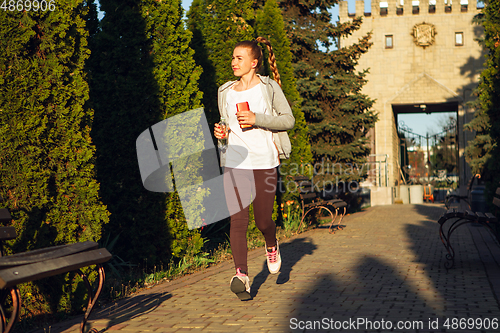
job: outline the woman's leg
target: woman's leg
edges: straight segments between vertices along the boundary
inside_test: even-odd
[[[248,207],[238,213],[231,216],[230,235],[230,242],[235,268],[236,269],[238,268],[248,274],[247,257],[247,240],[246,235],[248,227],[249,213]]]
[[[227,205],[231,215],[230,220],[230,242],[235,268],[238,268],[248,274],[247,257],[247,240],[246,236],[249,220],[249,208],[248,204],[255,190],[252,170],[248,170],[225,168],[224,177],[224,185]]]
[[[272,247],[276,246],[276,225],[272,218],[273,205],[277,186],[277,169],[248,170],[225,168],[224,179],[224,184],[227,204],[230,212],[231,212],[230,241],[235,268],[239,268],[248,274],[247,255],[247,240],[246,235],[248,227],[249,217],[249,208],[247,204],[251,195],[255,198],[253,202],[255,222],[259,230],[263,233],[267,247]]]
[[[254,174],[256,194],[253,204],[255,221],[258,228],[263,234],[266,242],[266,247],[272,247],[276,246],[276,225],[272,218],[273,207],[277,186],[277,168],[270,169],[254,170]]]

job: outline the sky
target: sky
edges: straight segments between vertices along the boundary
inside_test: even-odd
[[[434,113],[428,114],[423,113],[413,114],[398,114],[398,122],[403,121],[406,126],[413,132],[424,136],[428,133],[429,135],[436,134],[442,131],[442,126],[446,123],[450,116],[456,117],[456,112],[442,112],[438,113]]]
[[[182,5],[186,12],[191,4],[192,0],[182,0]],[[338,6],[336,5],[332,10],[333,17],[335,21],[337,21],[338,15]],[[354,5],[354,3],[352,0],[349,0],[350,2],[349,6],[350,4]],[[354,9],[351,10],[354,11]],[[349,8],[351,8],[350,6]],[[366,7],[366,4],[365,5]]]

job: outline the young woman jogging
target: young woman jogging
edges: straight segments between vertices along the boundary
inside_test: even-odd
[[[227,149],[221,152],[221,164],[224,168],[224,185],[226,200],[230,214],[230,241],[236,273],[231,279],[230,288],[241,300],[251,300],[247,261],[247,241],[246,236],[249,220],[249,203],[253,202],[254,214],[256,225],[264,236],[267,262],[270,273],[275,274],[279,272],[281,265],[281,256],[276,236],[276,226],[272,218],[273,205],[277,186],[277,168],[280,163],[280,158],[288,158],[291,149],[286,130],[293,128],[295,121],[290,106],[277,82],[269,78],[257,74],[262,64],[263,54],[258,42],[265,43],[269,51],[269,62],[275,78],[279,83],[279,75],[276,68],[276,62],[270,43],[259,36],[255,41],[244,41],[235,45],[231,65],[235,76],[240,79],[226,83],[218,89],[218,100],[220,116],[226,120],[227,126],[215,125],[214,134],[217,139],[227,138]]]

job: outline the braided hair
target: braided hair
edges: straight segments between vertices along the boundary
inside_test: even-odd
[[[258,43],[262,43],[266,45],[269,53],[269,61],[270,67],[273,73],[273,77],[276,82],[281,86],[281,82],[280,75],[277,68],[276,59],[275,55],[270,42],[266,39],[262,37],[258,37],[253,41],[243,41],[236,44],[235,47],[244,47],[249,49],[251,56],[258,60],[257,66],[256,67],[256,71],[258,71],[262,65],[263,57],[263,53],[261,48]]]

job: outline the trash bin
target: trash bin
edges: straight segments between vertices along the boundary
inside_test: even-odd
[[[484,186],[477,186],[472,189],[471,194],[471,210],[474,212],[480,212],[485,213],[486,211],[486,201],[484,195]]]
[[[403,204],[409,204],[410,197],[409,192],[409,185],[400,185],[399,195],[401,200]]]
[[[435,202],[444,202],[446,197],[447,191],[446,189],[434,189],[433,193]]]
[[[423,185],[411,185],[409,190],[410,194],[410,203],[413,204],[423,204],[423,199],[424,189]]]
[[[361,187],[360,191],[358,192],[361,199],[360,206],[361,204],[361,208],[369,207],[371,204],[371,190],[368,188]]]

